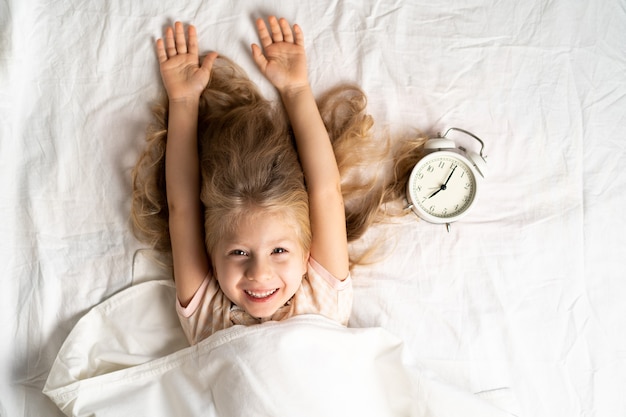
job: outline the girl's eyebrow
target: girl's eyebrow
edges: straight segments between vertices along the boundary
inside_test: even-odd
[[[293,238],[286,237],[282,237],[264,243],[264,245],[271,246],[279,246],[287,244],[293,244],[297,242],[297,239]],[[248,240],[242,239],[244,240],[234,239],[230,240],[226,239],[225,247],[238,246],[242,246],[246,247],[250,246]]]

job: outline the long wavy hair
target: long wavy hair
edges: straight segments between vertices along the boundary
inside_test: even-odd
[[[279,105],[266,100],[241,68],[227,58],[219,57],[213,66],[211,80],[201,97],[198,122],[198,145],[201,176],[201,199],[204,209],[204,232],[207,251],[211,254],[221,236],[235,228],[242,217],[253,211],[263,210],[279,213],[296,228],[303,248],[309,250],[311,237],[306,186],[296,150],[295,143],[284,109]],[[416,151],[423,141],[419,136],[407,142],[391,156],[387,140],[375,140],[372,135],[373,119],[366,111],[367,98],[358,86],[341,85],[329,91],[318,100],[318,106],[331,140],[342,180],[342,189],[346,210],[346,225],[349,242],[358,239],[373,224],[382,220],[387,213],[384,208],[387,202],[403,197],[409,170],[417,160]],[[133,191],[131,214],[133,231],[139,239],[165,255],[172,254],[168,225],[168,209],[165,182],[165,154],[167,137],[168,103],[164,100],[153,108],[154,121],[148,129],[146,146],[132,173]],[[390,159],[395,163],[391,175],[381,175]],[[359,261],[351,258],[352,267]]]

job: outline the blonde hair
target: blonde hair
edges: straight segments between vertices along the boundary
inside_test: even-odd
[[[202,177],[200,198],[204,207],[206,248],[210,255],[221,236],[231,231],[243,216],[257,209],[279,213],[297,229],[303,250],[309,251],[311,235],[306,187],[291,131],[284,110],[263,98],[258,89],[241,68],[227,58],[219,57],[214,65],[210,82],[200,98],[198,126],[198,144],[200,168]],[[374,223],[382,220],[385,203],[403,195],[403,179],[409,172],[400,163],[391,178],[377,175],[390,153],[385,140],[382,145],[372,138],[373,118],[365,112],[367,101],[364,93],[356,86],[342,85],[326,93],[317,103],[330,136],[342,179],[342,190],[346,204],[346,224],[349,242],[357,239]],[[169,236],[167,198],[165,191],[165,153],[167,137],[167,101],[153,108],[154,122],[148,130],[146,147],[132,172],[133,192],[131,215],[135,235],[161,253],[171,254],[171,245]]]

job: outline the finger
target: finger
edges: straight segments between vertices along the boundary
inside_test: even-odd
[[[261,43],[261,45],[265,48],[272,44],[272,39],[269,33],[266,25],[264,20],[260,18],[256,21],[257,25],[257,29]]]
[[[202,63],[201,68],[210,72],[214,63],[218,56],[219,55],[215,52],[211,52],[204,58]]]
[[[156,50],[157,56],[159,63],[163,63],[167,61],[168,58],[165,49],[164,43],[162,39],[158,39],[156,43]]]
[[[198,55],[198,47],[197,32],[195,26],[191,25],[188,28],[188,52],[193,55]]]
[[[263,54],[260,47],[255,44],[251,44],[253,59],[255,63],[262,73],[264,73],[266,67],[268,62],[266,58]]]
[[[182,54],[187,53],[187,44],[186,42],[184,28],[181,22],[175,22],[175,44],[177,53]]]
[[[289,24],[286,19],[282,18],[278,20],[283,36],[284,41],[289,43],[293,43],[294,40],[292,30]]]
[[[275,16],[271,16],[267,19],[270,25],[270,29],[272,36],[273,41],[275,42],[279,42],[283,41],[283,34],[280,26],[276,17]]]
[[[174,39],[174,35],[173,31],[171,27],[166,28],[165,41],[165,49],[168,57],[171,57],[176,55],[176,48]]]
[[[300,46],[304,46],[304,37],[303,32],[300,26],[296,24],[294,24],[294,29],[293,27],[295,38],[295,44],[296,44]]]

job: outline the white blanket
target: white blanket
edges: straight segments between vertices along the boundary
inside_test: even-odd
[[[421,416],[509,416],[484,401],[441,382],[422,370],[409,356],[402,342],[381,328],[355,329],[346,328],[323,317],[314,315],[299,316],[282,322],[272,322],[250,327],[238,326],[216,333],[196,346],[187,347],[173,308],[175,291],[170,281],[150,281],[128,289],[99,305],[82,318],[70,334],[54,364],[44,391],[67,415],[78,416],[222,416]]]

